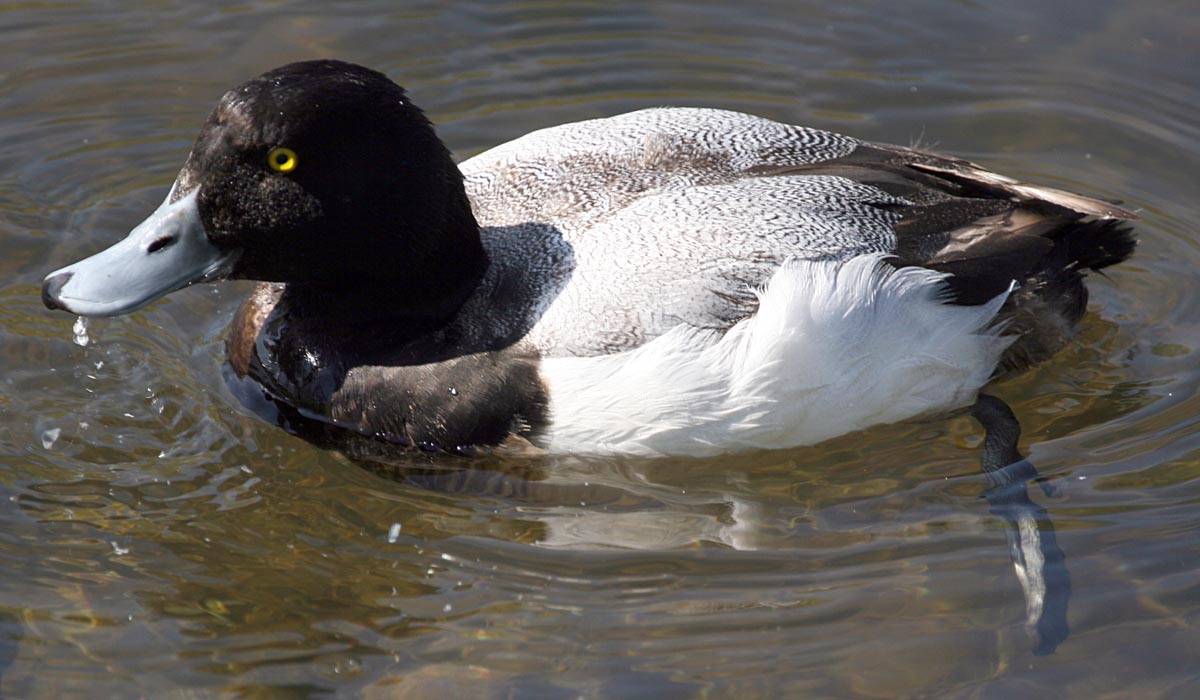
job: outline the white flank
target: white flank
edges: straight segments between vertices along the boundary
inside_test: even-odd
[[[944,303],[943,275],[923,268],[893,268],[879,255],[864,255],[848,261],[794,260],[782,266],[759,297],[759,311],[723,334],[679,327],[632,351],[588,358],[544,358],[541,368],[551,396],[551,423],[546,446],[550,451],[589,454],[680,455],[697,456],[813,444],[859,429],[968,405],[987,381],[1010,340],[990,326],[1007,294],[975,308]]]

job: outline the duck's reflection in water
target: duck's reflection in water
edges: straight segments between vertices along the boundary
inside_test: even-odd
[[[791,516],[766,491],[754,489],[756,459],[720,460],[637,460],[564,458],[539,455],[528,446],[515,444],[489,454],[454,458],[435,455],[410,454],[397,458],[393,447],[366,439],[348,445],[343,439],[339,446],[354,462],[384,476],[422,489],[499,499],[511,516],[539,523],[536,546],[560,549],[665,551],[717,547],[746,552],[789,553],[810,560],[802,569],[836,568],[847,550],[860,548],[876,536],[822,524],[816,557],[806,549],[811,535],[799,521],[818,519]],[[995,514],[1004,520],[1015,574],[1025,597],[1026,625],[1036,654],[1051,654],[1068,636],[1067,609],[1071,581],[1046,510],[1029,499],[1025,484],[1038,478],[1036,469],[1016,451],[1019,425],[1006,404],[985,394],[971,410],[986,432],[980,459],[990,486],[983,493]]]

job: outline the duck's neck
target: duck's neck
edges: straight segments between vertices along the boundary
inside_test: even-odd
[[[487,272],[489,261],[479,235],[479,228],[464,197],[460,207],[436,226],[438,233],[432,236],[425,232],[389,232],[376,239],[380,244],[361,258],[352,270],[317,281],[288,282],[281,300],[290,310],[302,310],[303,317],[331,326],[358,325],[374,321],[435,327],[452,319],[476,290]],[[421,250],[413,251],[412,240],[430,241]],[[383,241],[398,241],[390,250]]]

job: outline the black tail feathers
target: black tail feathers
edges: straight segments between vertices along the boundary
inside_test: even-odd
[[[1098,271],[1126,260],[1132,255],[1138,241],[1131,225],[1121,220],[1080,220],[1066,224],[1047,237],[1055,244],[1042,263],[1036,266],[1025,280],[1017,280],[1018,286],[1004,306],[997,320],[1005,325],[1005,333],[1018,336],[1003,357],[997,375],[1019,372],[1051,356],[1070,340],[1076,326],[1085,314],[1089,296],[1084,277],[1088,270]]]
[[[1128,259],[1138,243],[1132,226],[1121,220],[1075,219],[1064,221],[1037,235],[998,238],[993,250],[980,250],[977,255],[931,263],[926,266],[949,274],[946,280],[950,303],[970,305],[985,303],[1015,286],[997,317],[996,324],[1005,334],[1016,338],[1001,360],[997,376],[1018,372],[1047,358],[1066,344],[1086,310],[1088,298],[1084,277],[1088,270],[1097,271]]]
[[[1123,262],[1131,256],[1137,244],[1137,239],[1132,226],[1124,220],[1105,219],[1107,220],[1083,220],[1071,223],[1059,230],[1057,237],[1064,249],[1068,260],[1079,269],[1099,270]]]

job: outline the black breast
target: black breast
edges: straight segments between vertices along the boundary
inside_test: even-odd
[[[230,366],[239,379],[257,382],[278,410],[280,424],[302,437],[330,448],[368,436],[398,447],[465,452],[477,447],[497,446],[515,436],[535,443],[548,418],[548,396],[539,372],[539,356],[531,346],[501,338],[482,340],[450,323],[413,320],[399,324],[396,319],[364,313],[345,314],[309,313],[310,305],[297,303],[284,286],[261,284],[246,301],[234,321],[229,350]]]

